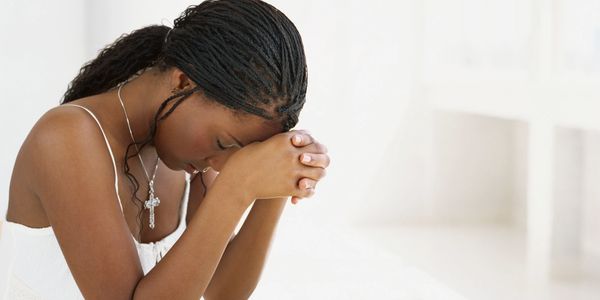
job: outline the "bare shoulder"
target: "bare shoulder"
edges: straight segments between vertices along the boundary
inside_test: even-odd
[[[93,134],[94,128],[91,122],[95,122],[91,117],[83,115],[88,113],[79,108],[70,106],[58,106],[48,110],[38,119],[29,132],[20,148],[17,164],[22,165],[23,170],[28,174],[26,182],[27,186],[33,191],[35,191],[36,179],[40,177],[43,165],[38,165],[38,161],[45,161],[44,155],[49,154],[49,151],[43,151],[51,147],[62,146],[66,148],[70,147],[71,142],[76,142],[75,135]]]
[[[102,150],[106,151],[106,146],[99,147],[99,141],[104,141],[98,126],[95,121],[87,112],[80,108],[71,106],[57,106],[44,113],[35,124],[24,142],[22,147],[28,161],[36,166],[33,175],[31,183],[35,190],[40,182],[37,179],[45,180],[44,173],[51,171],[45,168],[51,169],[60,168],[69,160],[70,155],[77,151],[86,151],[81,154],[85,153],[90,160],[96,160],[97,156],[101,156]]]
[[[32,128],[31,132],[34,136],[42,139],[46,136],[61,135],[67,135],[77,133],[81,131],[96,131],[97,125],[94,119],[85,111],[81,108],[68,105],[61,105],[50,109],[43,114]]]
[[[43,204],[49,222],[52,227],[73,276],[85,298],[116,298],[123,295],[131,295],[138,281],[143,275],[137,252],[128,227],[117,200],[113,165],[103,136],[95,120],[83,109],[76,107],[58,107],[50,110],[44,114],[34,126],[27,139],[28,149],[35,151],[35,155],[29,155],[28,159],[36,166],[36,173],[33,177],[35,192]],[[110,291],[105,290],[105,286],[111,286]]]
[[[79,116],[70,109],[56,109],[52,108],[39,118],[26,137],[18,152],[13,168],[10,184],[9,203],[7,213],[7,219],[19,223],[25,224],[31,227],[47,227],[49,224],[41,201],[35,192],[36,188],[34,183],[39,178],[40,168],[36,161],[40,159],[44,159],[44,144],[49,142],[53,139],[55,135],[68,132],[62,129],[64,125],[69,125],[67,121],[73,121],[82,124],[86,120],[77,120]]]

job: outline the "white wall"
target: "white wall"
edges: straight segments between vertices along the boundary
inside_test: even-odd
[[[600,210],[600,181],[600,142],[600,133],[596,131],[583,131],[582,136],[583,141],[582,174],[583,179],[582,186],[582,216],[581,223],[582,228],[581,237],[581,250],[583,253],[583,265],[587,267],[587,272],[600,274],[600,240],[598,237],[598,230],[600,227],[600,218],[598,217]]]
[[[4,105],[0,112],[0,119],[2,123],[0,127],[0,138],[3,144],[0,150],[0,213],[4,216],[7,207],[8,189],[13,166],[18,151],[27,134],[36,121],[45,111],[58,104],[69,83],[77,73],[84,59],[85,14],[84,16],[84,2],[73,0],[51,1],[29,1],[3,0],[0,4],[0,66],[0,88]]]
[[[434,191],[433,196],[434,217],[459,222],[491,222],[506,223],[512,221],[512,204],[510,200],[513,196],[516,188],[513,179],[516,165],[514,148],[515,140],[515,121],[451,112],[437,112],[434,124],[434,177],[432,185]]]

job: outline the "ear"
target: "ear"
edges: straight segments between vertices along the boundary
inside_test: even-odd
[[[170,88],[172,90],[178,90],[178,91],[190,89],[195,87],[196,85],[185,73],[178,68],[174,67],[170,74],[170,83],[171,81]]]

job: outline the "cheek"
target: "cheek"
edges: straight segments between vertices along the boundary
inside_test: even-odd
[[[161,134],[158,131],[154,139],[154,146],[158,155],[164,164],[168,167],[173,170],[179,169],[180,167],[179,165],[180,163],[173,154],[172,149],[170,149],[170,143],[165,140],[165,135]]]
[[[212,150],[211,145],[211,140],[209,136],[202,134],[197,133],[191,136],[190,136],[185,146],[186,151],[187,151],[191,158],[198,159],[203,159],[210,154]]]
[[[183,168],[190,162],[204,160],[215,154],[217,150],[216,139],[212,133],[207,130],[201,130],[207,126],[189,118],[187,123],[174,118],[170,120],[173,116],[169,116],[159,124],[155,138],[155,145],[157,152],[165,164],[171,168],[172,166],[176,169]]]
[[[203,160],[212,155],[214,155],[217,147],[215,135],[206,130],[199,129],[194,131],[193,128],[204,128],[198,124],[196,127],[187,126],[181,130],[182,133],[176,141],[172,142],[176,144],[180,154],[184,160]]]
[[[165,165],[172,169],[176,170],[182,168],[184,163],[189,160],[189,156],[187,156],[185,150],[190,147],[189,137],[185,136],[185,131],[183,132],[171,123],[166,121],[170,119],[168,118],[159,123],[156,134],[154,138],[154,145],[159,156]]]

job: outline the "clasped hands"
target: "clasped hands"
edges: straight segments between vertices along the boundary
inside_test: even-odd
[[[325,176],[326,170],[330,163],[330,158],[327,153],[328,151],[326,147],[318,142],[307,130],[292,130],[295,134],[291,135],[291,142],[293,146],[302,150],[303,151],[301,155],[299,155],[299,162],[305,166],[315,168],[321,168],[319,178],[313,178],[303,177],[297,182],[298,188],[305,189],[309,192],[306,197],[310,197],[314,194],[317,183]],[[303,197],[292,196],[291,201],[293,204],[297,204]]]

